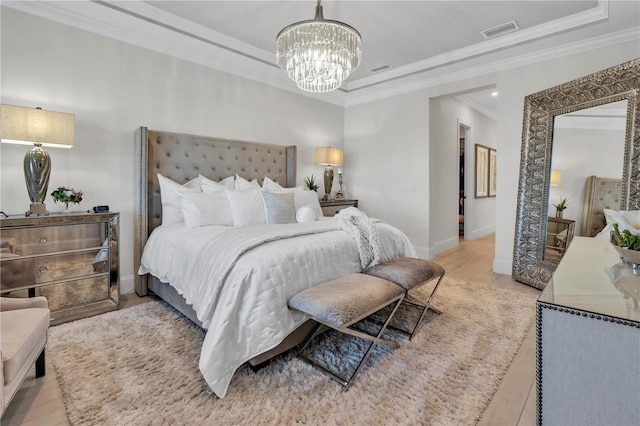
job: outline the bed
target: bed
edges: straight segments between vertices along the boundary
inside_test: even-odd
[[[264,144],[149,130],[142,126],[136,135],[136,215],[135,267],[142,275],[136,276],[135,289],[140,296],[153,292],[206,330],[199,363],[204,379],[215,394],[223,398],[237,368],[246,362],[257,365],[300,342],[312,327],[306,318],[287,309],[287,298],[306,288],[362,270],[356,242],[343,231],[335,218],[324,218],[303,223],[255,224],[244,226],[207,226],[188,228],[186,223],[162,223],[163,212],[159,179],[168,179],[181,186],[201,176],[212,182],[220,182],[237,174],[236,181],[266,186],[267,177],[271,184],[285,188],[294,187],[296,180],[296,147]],[[416,256],[414,248],[404,233],[384,222],[376,222],[376,228],[380,242],[380,261],[402,256]],[[239,195],[240,191],[226,191],[228,197]],[[295,197],[302,193],[294,189]]]
[[[622,183],[621,179],[599,177],[594,175],[588,177],[586,182],[585,197],[585,202],[583,210],[583,219],[581,235],[588,237],[594,237],[603,231],[607,224],[606,218],[604,213],[605,209],[618,210],[621,202],[622,187]]]

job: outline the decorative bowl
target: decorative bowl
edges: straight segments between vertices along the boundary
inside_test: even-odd
[[[613,246],[620,255],[624,262],[631,264],[633,268],[640,268],[640,251],[632,250],[626,248],[620,247],[614,242],[612,242]]]

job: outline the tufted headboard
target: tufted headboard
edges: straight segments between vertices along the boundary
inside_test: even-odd
[[[161,224],[162,210],[160,196],[160,190],[157,174],[161,174],[179,183],[184,183],[200,174],[216,181],[236,174],[248,180],[257,179],[261,184],[265,175],[285,187],[295,187],[297,153],[296,146],[283,146],[231,140],[209,137],[149,130],[142,126],[136,133],[135,200],[135,211],[134,274],[136,292],[140,295],[146,294],[146,282],[137,274],[143,249],[149,234]]]
[[[588,176],[586,183],[586,190],[583,217],[582,236],[592,237],[598,234],[606,225],[603,209],[607,208],[617,210],[621,207],[622,179],[606,178],[594,176]]]

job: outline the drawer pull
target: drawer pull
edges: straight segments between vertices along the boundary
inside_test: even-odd
[[[40,244],[44,244],[47,243],[48,240],[47,237],[40,237],[39,242]]]
[[[39,267],[39,272],[42,273],[46,273],[48,271],[48,267],[43,265]]]

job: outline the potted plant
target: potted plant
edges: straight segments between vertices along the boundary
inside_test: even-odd
[[[81,203],[83,195],[82,191],[78,191],[72,188],[64,187],[61,186],[56,189],[50,194],[56,203],[60,202],[65,204],[65,208],[64,213],[70,213],[69,206],[70,203],[75,204]]]
[[[316,191],[317,193],[317,189],[320,187],[316,184],[315,179],[313,173],[310,177],[308,176],[303,179],[303,183],[309,190]]]
[[[564,197],[565,198],[560,198],[560,201],[556,204],[552,205],[556,208],[556,218],[562,218],[563,214],[563,212],[567,207],[569,203],[568,198]]]

